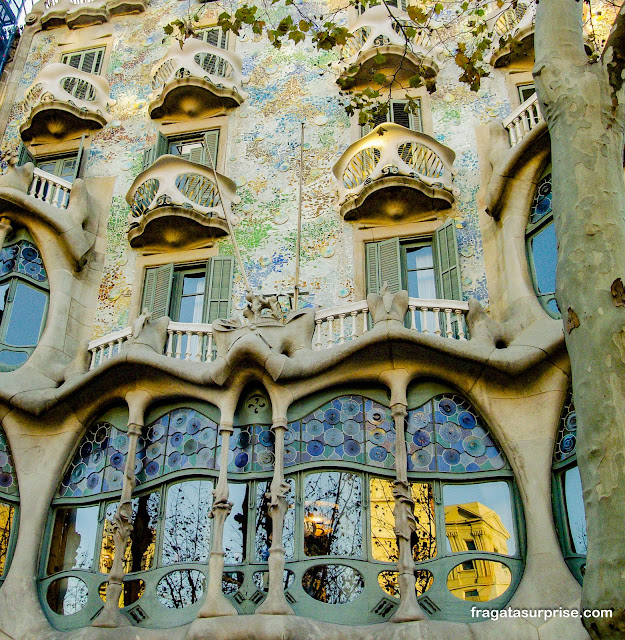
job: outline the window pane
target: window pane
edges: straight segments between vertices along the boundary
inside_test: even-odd
[[[444,486],[443,492],[445,511],[446,532],[448,549],[454,553],[467,552],[471,547],[477,550],[511,555],[515,555],[516,549],[510,492],[508,485],[504,482],[482,483]]]
[[[181,300],[179,317],[178,322],[198,323],[202,322],[202,316],[204,297],[203,295],[197,295],[182,298]]]
[[[9,289],[11,283],[4,283],[0,285],[0,324],[2,321],[3,316],[6,308]]]
[[[393,512],[395,503],[392,493],[392,481],[380,478],[372,478],[370,484],[371,526],[371,537],[372,557],[376,560],[391,562],[396,562],[398,558],[398,548],[394,529],[395,521]],[[436,557],[436,546],[433,491],[431,485],[426,483],[411,483],[411,490],[412,498],[415,503],[414,513],[417,525],[416,532],[413,536],[412,543],[413,555],[416,562]]]
[[[304,543],[306,556],[330,555],[360,556],[362,552],[362,499],[361,478],[355,474],[338,472],[308,474],[305,479]]]
[[[0,363],[11,366],[15,366],[23,364],[28,358],[28,354],[22,351],[18,351],[2,350],[0,353]]]
[[[213,485],[211,481],[197,481],[178,482],[168,488],[166,502],[163,540],[162,563],[166,565],[181,562],[195,562],[206,561],[209,555],[210,525],[209,513],[212,506],[213,494],[212,496]]]
[[[36,346],[43,323],[47,299],[47,294],[22,283],[18,283],[5,336],[5,342],[13,346]]]
[[[534,264],[536,283],[539,293],[555,293],[556,280],[557,245],[554,225],[552,221],[548,226],[539,231],[531,240],[531,248]]]
[[[243,562],[245,558],[245,548],[247,529],[248,503],[248,484],[229,484],[229,501],[233,504],[231,512],[225,522],[224,529],[224,539],[225,561],[228,564],[237,564]]]
[[[578,467],[577,466],[566,471],[564,475],[564,482],[566,506],[570,532],[574,551],[579,554],[585,555],[587,552],[587,539],[585,515],[585,511],[583,502],[581,480]]]
[[[512,576],[510,570],[503,563],[489,560],[478,560],[468,565],[468,563],[462,563],[457,566],[448,574],[447,585],[452,594],[458,598],[466,601],[485,602],[495,599],[506,591],[512,582]]]
[[[434,269],[422,269],[424,270],[410,271],[408,273],[408,292],[410,297],[425,299],[437,299],[434,273]]]
[[[204,293],[205,287],[205,275],[202,273],[184,275],[182,291],[183,295],[201,294]]]
[[[94,506],[75,508],[61,508],[56,510],[47,571],[49,575],[62,571],[73,569],[91,569],[93,564],[98,520],[99,506]]]
[[[15,509],[12,505],[0,502],[0,575],[3,575],[5,570],[7,559]]]
[[[160,493],[156,492],[132,499],[133,528],[126,549],[124,557],[124,571],[128,573],[150,569],[153,563],[156,537],[156,528],[158,520],[160,500]],[[101,548],[99,565],[101,573],[108,573],[112,565],[115,551],[113,522],[118,506],[117,502],[107,505]]]
[[[270,492],[270,481],[262,481],[256,485],[256,515],[255,538],[255,555],[257,561],[266,562],[269,557],[269,551],[272,541],[272,521],[268,513],[268,508],[270,501],[266,494]],[[288,509],[285,515],[282,543],[285,549],[285,556],[288,560],[293,557],[294,549],[295,515],[295,481],[291,478],[286,480],[290,487],[290,491],[286,497]]]

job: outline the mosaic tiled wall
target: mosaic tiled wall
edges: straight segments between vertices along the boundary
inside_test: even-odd
[[[338,57],[334,52],[318,53],[308,46],[273,48],[255,36],[243,35],[235,43],[249,81],[244,88],[250,95],[240,107],[233,110],[229,121],[225,173],[236,182],[241,202],[236,208],[236,231],[253,289],[271,293],[293,285],[295,237],[296,237],[300,120],[305,120],[305,182],[301,277],[311,302],[331,307],[354,299],[351,225],[343,223],[336,208],[337,194],[331,168],[351,141],[350,123],[340,103],[338,90],[327,65]],[[140,169],[143,149],[155,141],[156,129],[147,112],[151,68],[165,53],[170,43],[163,42],[163,26],[185,9],[177,0],[152,0],[146,14],[113,18],[113,50],[105,74],[111,85],[111,96],[117,101],[112,110],[113,122],[93,135],[86,176],[116,176],[113,203],[109,218],[107,256],[93,337],[127,326],[135,258],[126,240],[128,209],[124,196]],[[510,112],[503,72],[494,72],[477,95],[457,82],[458,71],[451,60],[438,77],[438,92],[431,97],[434,136],[456,152],[457,184],[461,195],[447,215],[456,218],[465,298],[476,297],[484,303],[488,300],[476,205],[479,179],[474,127],[505,116]],[[36,33],[17,96],[18,102],[43,66],[55,56],[56,40],[67,35],[66,28]],[[5,151],[18,146],[18,127],[26,115],[23,102],[15,103],[2,147]],[[242,278],[236,273],[234,309],[243,307]],[[229,239],[220,241],[220,253],[232,253]]]

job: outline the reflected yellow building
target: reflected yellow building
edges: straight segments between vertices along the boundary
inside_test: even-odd
[[[477,550],[506,555],[508,553],[507,542],[511,536],[498,515],[494,510],[478,502],[445,506],[446,533],[451,551],[455,553]],[[463,562],[450,572],[447,582],[448,587],[453,594],[461,599],[482,602],[491,600],[504,593],[511,583],[511,574],[507,567],[501,563],[479,559]]]

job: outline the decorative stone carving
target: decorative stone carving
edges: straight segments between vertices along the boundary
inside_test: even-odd
[[[388,284],[386,281],[378,294],[372,293],[367,296],[367,302],[374,325],[380,322],[389,321],[399,322],[403,324],[408,308],[408,291],[401,290],[394,294],[389,290]]]
[[[364,221],[375,224],[385,224],[417,220],[423,213],[452,206],[458,191],[453,185],[455,152],[429,136],[392,123],[384,123],[348,147],[332,169],[338,184],[340,213],[347,221]]]
[[[131,336],[124,346],[125,349],[135,345],[142,345],[148,347],[157,353],[162,354],[164,350],[167,339],[167,330],[170,319],[167,317],[162,317],[155,320],[152,317],[152,313],[145,308],[141,315],[135,319],[132,325],[132,332]]]
[[[202,118],[212,114],[216,109],[239,106],[247,96],[240,86],[248,79],[242,75],[242,65],[240,57],[234,52],[211,45],[196,38],[188,38],[181,47],[179,41],[174,41],[164,58],[152,68],[152,90],[148,109],[152,118],[174,117],[183,119]]]
[[[42,29],[49,29],[65,25],[72,29],[90,26],[108,22],[111,16],[145,12],[148,0],[88,0],[80,3],[69,0],[41,0],[33,8],[31,15],[37,16],[40,20]]]
[[[98,75],[86,73],[62,63],[53,63],[45,65],[27,91],[25,101],[30,110],[29,116],[20,127],[20,133],[24,141],[29,141],[35,138],[40,142],[56,142],[88,131],[100,129],[112,119],[110,108],[117,102],[110,98],[110,87],[105,77]]]
[[[193,249],[212,245],[215,239],[228,234],[226,215],[232,215],[232,204],[241,200],[236,194],[236,185],[232,180],[220,174],[216,174],[223,202],[220,197],[214,172],[205,166],[171,155],[160,156],[148,169],[138,175],[125,197],[131,209],[128,237],[131,247],[154,251],[163,251],[175,249]]]

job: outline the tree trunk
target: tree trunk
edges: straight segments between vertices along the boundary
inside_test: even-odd
[[[591,63],[584,52],[582,30],[582,3],[574,0],[538,0],[535,42],[536,54],[535,79],[542,112],[548,124],[551,140],[553,195],[553,208],[558,244],[557,287],[556,297],[563,317],[567,350],[571,359],[574,401],[577,413],[578,435],[577,453],[583,488],[588,537],[588,555],[582,595],[582,609],[614,609],[612,619],[590,615],[584,618],[584,624],[593,638],[621,640],[625,635],[625,312],[623,289],[618,279],[625,281],[625,183],[623,171],[624,127],[625,116],[620,91],[617,95],[610,85],[606,62]]]

